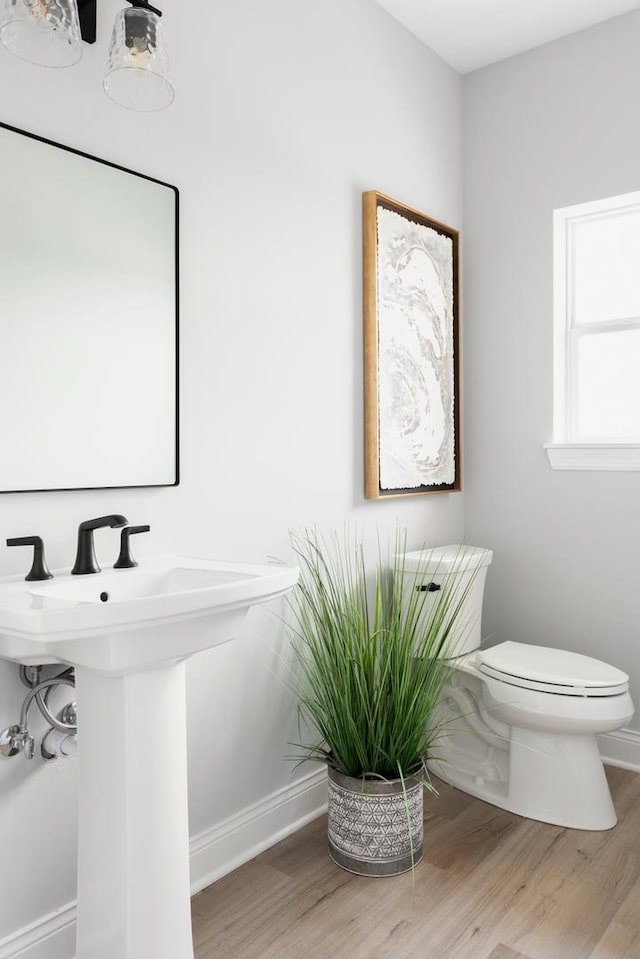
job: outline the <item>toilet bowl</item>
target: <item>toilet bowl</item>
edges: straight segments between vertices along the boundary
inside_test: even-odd
[[[424,616],[428,618],[431,593],[422,586],[426,576],[432,589],[447,584],[460,598],[461,612],[448,654],[453,669],[433,719],[441,733],[428,760],[428,769],[448,783],[487,802],[526,817],[571,828],[601,830],[612,828],[617,820],[597,745],[597,735],[619,729],[630,721],[634,710],[628,687],[628,676],[617,668],[578,653],[509,641],[480,650],[480,627],[484,581],[493,554],[488,550],[452,546],[404,554],[402,589],[407,597],[412,589],[424,590]]]

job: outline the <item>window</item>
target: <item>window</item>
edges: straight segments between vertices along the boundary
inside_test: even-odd
[[[640,469],[640,192],[556,210],[554,214],[554,443],[547,445],[551,465],[558,468]]]

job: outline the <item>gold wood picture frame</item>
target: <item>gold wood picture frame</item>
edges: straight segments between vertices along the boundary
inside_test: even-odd
[[[374,190],[363,193],[364,301],[365,497],[371,499],[460,490],[460,456],[458,288],[459,232]]]

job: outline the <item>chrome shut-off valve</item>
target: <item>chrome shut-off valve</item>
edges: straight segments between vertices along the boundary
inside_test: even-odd
[[[41,667],[21,667],[21,678],[30,689],[23,702],[19,722],[0,731],[0,757],[11,758],[21,753],[29,760],[33,759],[35,754],[35,740],[28,729],[28,714],[31,704],[34,700],[50,728],[43,741],[42,756],[47,761],[55,760],[60,755],[69,756],[75,753],[75,737],[77,726],[75,703],[68,703],[57,718],[52,714],[48,701],[49,696],[53,689],[62,685],[74,687],[75,683],[72,669],[63,666],[63,673],[48,679],[40,680]],[[60,744],[54,742],[49,733],[56,733],[60,739]]]
[[[24,754],[25,758],[31,760],[35,754],[35,741],[26,728],[16,724],[5,729],[0,734],[0,755],[10,758],[20,753]]]

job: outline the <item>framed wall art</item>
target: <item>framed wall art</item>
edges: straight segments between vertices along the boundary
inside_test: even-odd
[[[373,499],[460,490],[459,412],[458,253],[458,232],[374,190],[363,193],[364,294],[365,479],[365,497]]]

